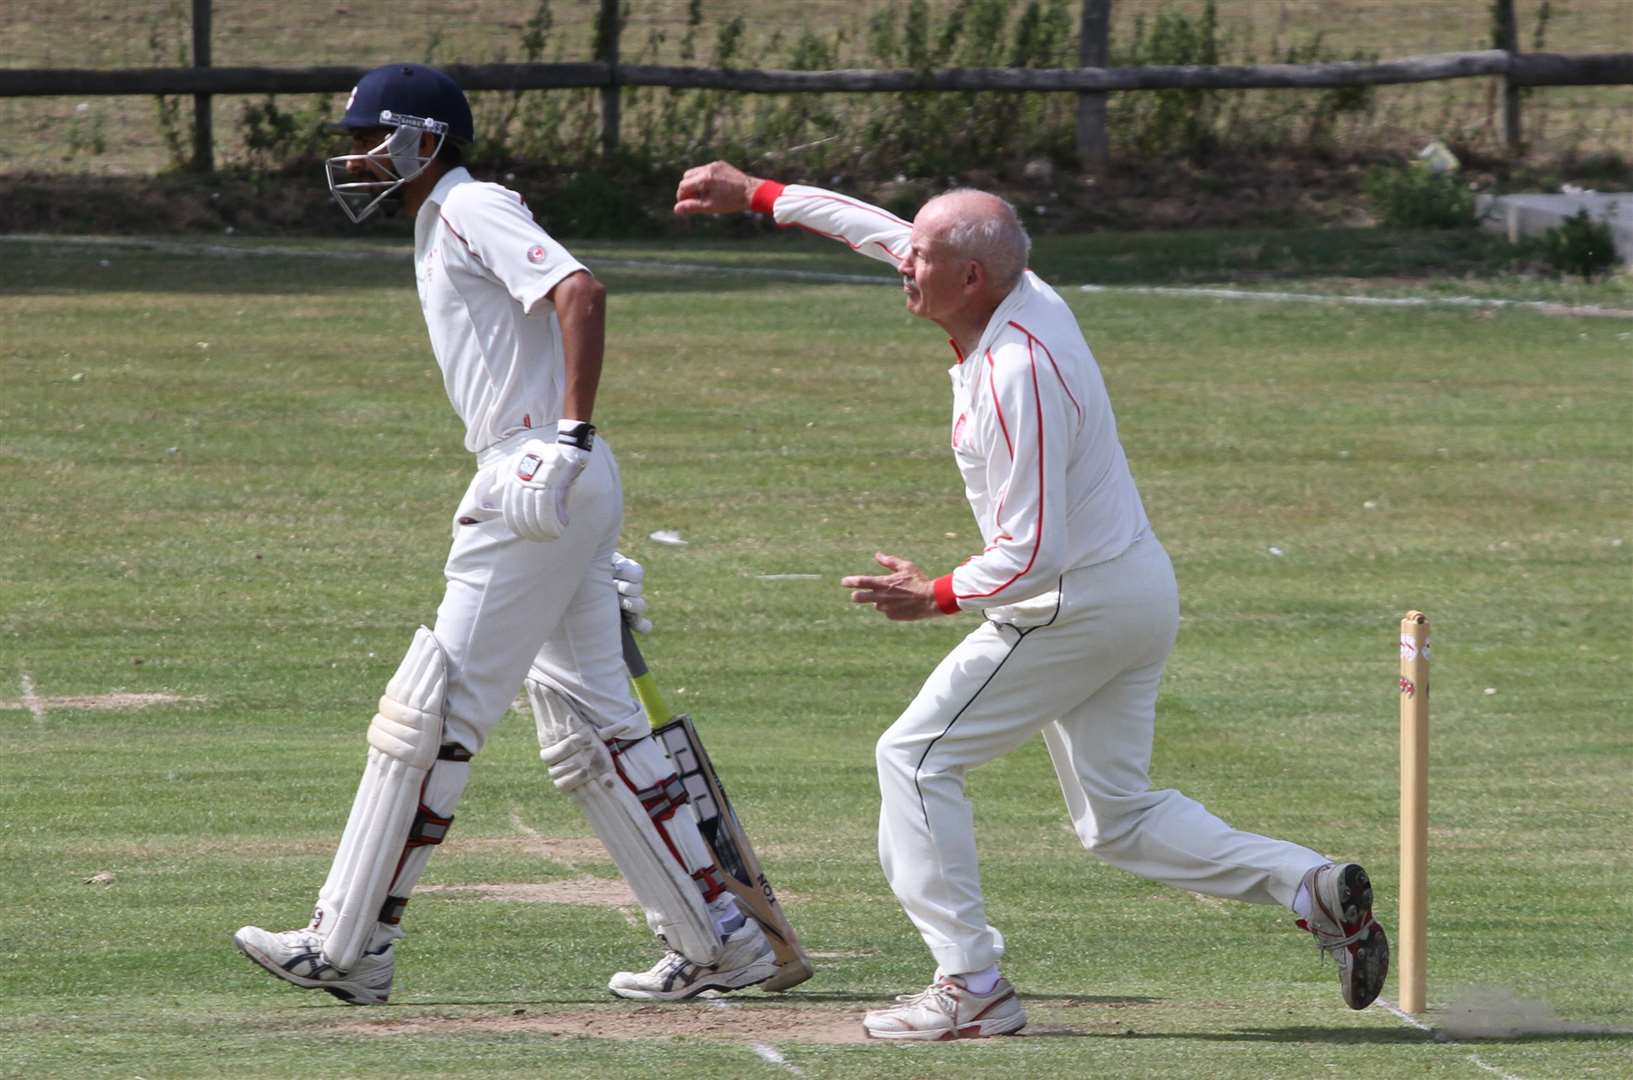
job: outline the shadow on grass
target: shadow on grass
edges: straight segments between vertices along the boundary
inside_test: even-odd
[[[497,999],[449,998],[432,997],[411,1000],[394,998],[388,1005],[371,1007],[365,1011],[417,1008],[557,1009],[565,1007],[597,1007],[630,1009],[669,1004],[679,1008],[688,1008],[726,1000],[739,1008],[773,1011],[821,1004],[879,1006],[888,1001],[890,994],[879,992],[793,990],[789,993],[705,998],[670,1003],[616,999],[607,993],[562,994],[558,996]],[[1025,994],[1023,1000],[1036,1003],[1052,1002],[1111,1007],[1161,1004],[1163,999],[1138,996],[1104,996]],[[300,1009],[340,1009],[348,1012],[356,1008],[329,996],[312,995],[305,1003],[286,1007]]]

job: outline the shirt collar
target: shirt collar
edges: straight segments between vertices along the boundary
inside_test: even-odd
[[[1008,322],[1013,313],[1022,306],[1032,289],[1033,276],[1030,270],[1025,270],[1017,283],[994,310],[973,352],[978,355],[984,352],[991,342]]]
[[[463,165],[450,169],[440,177],[425,202],[425,206],[440,206],[446,199],[452,188],[460,184],[473,181],[473,177]]]

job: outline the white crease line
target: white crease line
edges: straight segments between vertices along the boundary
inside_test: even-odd
[[[1074,287],[1083,293],[1170,296],[1174,297],[1414,308],[1444,307],[1485,309],[1512,308],[1566,316],[1633,318],[1633,311],[1592,305],[1573,305],[1560,302],[1469,297],[1380,297],[1350,294],[1315,294],[1202,287],[1148,286],[1109,286],[1085,284]],[[112,249],[121,247],[187,255],[296,257],[345,260],[374,259],[384,256],[408,259],[412,254],[406,247],[394,246],[371,249],[303,248],[272,245],[243,246],[119,237],[56,236],[41,234],[0,234],[0,241],[52,245],[72,245]],[[628,269],[694,273],[722,273],[838,283],[898,286],[898,277],[791,269],[608,257],[582,260],[588,264]]]
[[[749,1045],[758,1057],[770,1064],[777,1065],[789,1071],[792,1075],[803,1076],[803,1071],[798,1067],[788,1062],[784,1056],[774,1047],[768,1044],[760,1042],[754,1042]]]
[[[1471,1054],[1470,1058],[1473,1064],[1485,1071],[1489,1072],[1503,1080],[1519,1080],[1521,1079],[1485,1062],[1476,1055]]]
[[[1595,305],[1573,305],[1550,301],[1518,300],[1461,296],[1445,297],[1382,297],[1347,294],[1315,294],[1202,287],[1136,286],[1099,286],[1090,284],[1077,287],[1083,293],[1108,293],[1281,302],[1318,303],[1365,306],[1428,308],[1438,307],[1489,308],[1515,308],[1540,311],[1551,314],[1633,318],[1633,311],[1606,308]]]
[[[767,1063],[777,1065],[789,1071],[792,1075],[803,1076],[803,1071],[798,1067],[788,1062],[784,1056],[771,1044],[754,1040],[749,1044],[754,1053]],[[731,1010],[741,1008],[741,1003],[722,997],[706,997],[706,1001],[712,1008]]]
[[[522,817],[519,806],[513,806],[510,811],[510,823],[516,831],[529,838],[542,841],[544,836],[526,824]]]
[[[1418,1030],[1437,1038],[1434,1028],[1418,1020],[1381,997],[1376,1000],[1376,1003],[1405,1023]],[[1482,1060],[1477,1053],[1469,1052],[1469,1058],[1477,1067],[1504,1080],[1521,1080],[1521,1078],[1506,1072]]]
[[[1425,1024],[1381,997],[1376,999],[1376,1003],[1405,1023],[1419,1030],[1432,1035],[1434,1030],[1431,1026]]]
[[[35,692],[35,685],[31,676],[27,671],[23,671],[20,678],[21,696],[22,702],[31,714],[36,723],[44,723],[46,719],[46,712],[43,704]]]

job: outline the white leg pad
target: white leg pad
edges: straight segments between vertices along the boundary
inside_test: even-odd
[[[447,678],[445,656],[431,631],[421,626],[379,704],[379,709],[368,730],[369,751],[364,774],[328,877],[322,889],[312,925],[324,937],[323,958],[341,972],[354,967],[375,928],[389,889],[403,863],[407,841],[422,800],[422,789],[439,752],[444,718]]]
[[[597,732],[557,690],[530,679],[525,687],[537,721],[542,760],[549,766],[553,782],[575,800],[645,911],[649,927],[674,949],[696,964],[711,965],[719,959],[722,946],[703,894],[686,862],[701,855],[703,865],[712,865],[689,810],[683,806],[666,820],[663,833],[636,793],[650,786],[622,772]],[[698,849],[693,853],[683,837],[687,826]],[[638,773],[653,772],[655,763],[643,761]],[[666,827],[684,821],[682,829]],[[652,743],[652,750],[661,757],[661,751]],[[662,772],[673,775],[671,766]]]

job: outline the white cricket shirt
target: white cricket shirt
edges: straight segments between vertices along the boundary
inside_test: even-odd
[[[974,351],[949,369],[953,391],[951,444],[985,548],[936,581],[936,599],[943,611],[984,610],[990,617],[1005,618],[1007,606],[1034,599],[1051,602],[1063,572],[1113,559],[1149,531],[1150,526],[1121,445],[1101,372],[1070,309],[1055,291],[1029,270],[992,315]],[[779,225],[798,226],[842,242],[861,253],[899,267],[910,247],[911,225],[884,210],[822,189],[767,181],[753,194],[753,210],[771,214]]]
[[[560,323],[546,296],[565,276],[586,269],[536,223],[519,194],[497,184],[476,181],[462,166],[443,175],[416,216],[415,263],[418,291],[432,346],[451,405],[466,427],[465,446],[474,454],[525,428],[553,429],[561,411],[565,374]]]

